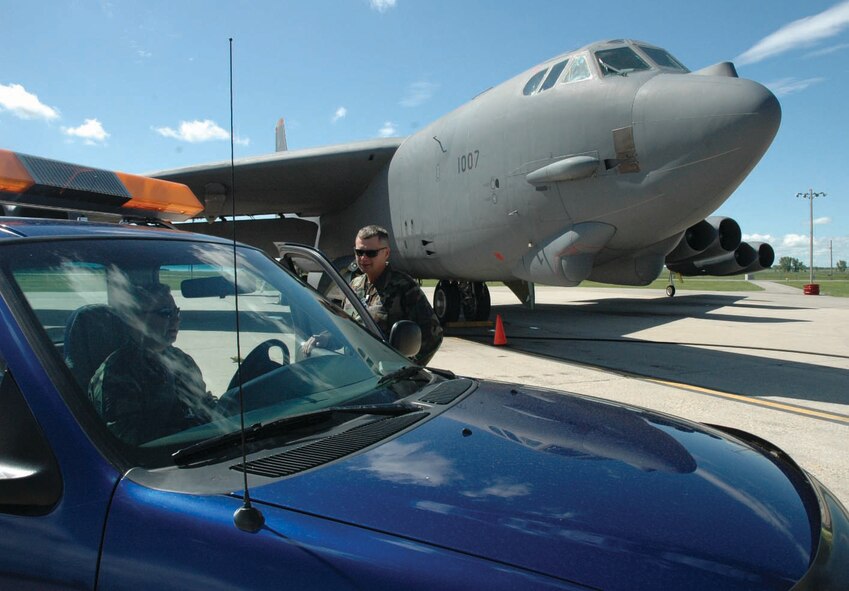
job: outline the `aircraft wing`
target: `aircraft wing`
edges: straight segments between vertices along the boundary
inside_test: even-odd
[[[279,152],[235,160],[233,170],[229,160],[150,173],[146,176],[187,184],[205,206],[204,216],[230,215],[232,211],[230,197],[231,175],[235,174],[236,215],[295,213],[306,216],[319,215],[346,207],[364,192],[375,176],[387,165],[404,138],[388,138],[301,150]]]

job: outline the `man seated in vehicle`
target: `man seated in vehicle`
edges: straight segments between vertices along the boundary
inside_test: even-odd
[[[115,304],[117,311],[131,328],[133,334],[129,343],[112,353],[96,371],[89,385],[89,396],[110,430],[123,441],[132,444],[140,444],[211,420],[216,400],[207,390],[199,367],[190,356],[174,346],[179,329],[180,312],[166,284],[131,287],[125,299]]]

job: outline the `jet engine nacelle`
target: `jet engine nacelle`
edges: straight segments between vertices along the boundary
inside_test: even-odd
[[[666,257],[666,266],[672,271],[687,276],[707,274],[712,275],[741,273],[745,267],[753,262],[757,257],[753,249],[741,242],[742,233],[738,223],[734,219],[720,216],[712,216],[688,228],[678,244]],[[707,271],[708,267],[716,271]]]
[[[740,248],[746,247],[752,251],[746,254],[746,258],[752,258],[752,254],[755,253],[752,262],[748,265],[739,270],[729,273],[725,273],[725,275],[733,275],[751,273],[767,269],[773,264],[775,257],[774,251],[770,244],[760,242],[748,243],[741,243]],[[723,273],[709,273],[713,275],[723,275]]]
[[[707,275],[716,276],[728,276],[754,272],[769,268],[774,261],[774,252],[771,246],[765,243],[751,243],[742,242],[735,250],[722,254],[704,257],[694,257],[686,261],[666,264],[670,271],[679,273],[685,276]]]
[[[718,234],[717,228],[706,220],[703,220],[687,229],[678,244],[666,257],[666,262],[669,263],[686,260],[701,254],[713,244],[717,242]]]
[[[701,254],[701,256],[710,256],[732,252],[741,244],[742,238],[742,233],[739,224],[732,218],[720,216],[712,216],[704,220],[716,230],[716,238]]]
[[[734,251],[741,243],[742,234],[739,225],[734,219],[720,216],[712,216],[688,228],[677,245],[666,257],[667,266],[674,264],[681,266],[693,261],[718,257]]]

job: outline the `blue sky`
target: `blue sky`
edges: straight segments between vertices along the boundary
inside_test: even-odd
[[[741,76],[764,83],[778,95],[783,111],[782,127],[766,156],[718,213],[738,219],[746,237],[772,242],[778,256],[794,256],[808,263],[809,203],[795,194],[811,189],[828,195],[814,200],[815,265],[828,266],[830,241],[834,260],[849,260],[849,165],[846,161],[849,82],[849,1],[752,0],[689,2],[677,0],[582,2],[571,0],[312,0],[308,2],[165,0],[0,0],[4,45],[0,58],[0,148],[134,173],[229,159],[229,37],[234,39],[235,157],[273,152],[275,121],[285,116],[290,150],[386,136],[407,136],[485,90],[550,57],[597,40],[627,37],[663,46],[693,71],[727,59],[734,61]]]

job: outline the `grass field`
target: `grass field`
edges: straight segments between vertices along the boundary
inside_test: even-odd
[[[814,282],[820,286],[820,294],[838,297],[849,297],[849,273],[845,272],[830,271],[826,269],[815,269]],[[804,285],[810,283],[810,272],[804,272],[792,273],[772,269],[759,272],[753,277],[758,280],[773,281],[794,287],[801,291]]]
[[[820,286],[820,295],[825,295],[839,297],[849,297],[849,280],[831,280],[825,279],[821,280],[815,278],[815,283]],[[787,285],[797,288],[802,291],[804,285],[809,284],[808,280],[803,281],[794,280],[783,282]]]
[[[676,277],[675,282],[676,291],[715,291],[719,292],[736,291],[762,291],[762,288],[743,278],[685,277],[681,280]],[[835,272],[832,277],[828,277],[828,271],[816,272],[815,283],[820,284],[820,294],[837,297],[849,297],[849,274]],[[798,289],[801,293],[804,285],[809,284],[809,275],[805,273],[782,273],[778,271],[771,270],[758,273],[750,277],[757,280],[778,282]],[[655,289],[664,290],[668,283],[665,273],[660,278],[646,286],[624,286],[585,281],[578,287],[611,288]],[[427,287],[435,287],[437,280],[424,280],[423,285]],[[489,282],[491,286],[502,284],[498,282]]]
[[[762,291],[762,288],[748,281],[741,279],[704,278],[686,277],[682,281],[676,277],[675,282],[675,287],[677,291],[687,290],[702,291]],[[580,287],[612,287],[616,288],[627,287],[632,287],[636,289],[665,289],[668,284],[668,279],[658,279],[646,286],[621,286],[585,281],[581,283]]]
[[[684,278],[684,282],[675,281],[676,290],[723,291],[761,291],[760,287],[743,279],[729,280],[702,278]],[[849,279],[821,279],[815,278],[815,282],[820,286],[820,295],[825,295],[839,297],[849,297]],[[810,280],[786,280],[778,278],[769,278],[757,276],[753,279],[765,281],[773,281],[796,288],[802,292],[804,285],[808,284]],[[663,289],[667,285],[667,280],[657,280],[645,288]],[[584,282],[580,286],[609,287],[616,287],[603,284],[595,284],[591,282]]]

